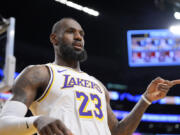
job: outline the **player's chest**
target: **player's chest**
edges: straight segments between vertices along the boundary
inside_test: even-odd
[[[81,91],[88,92],[96,92],[94,93],[98,92],[99,94],[103,94],[104,91],[102,86],[97,80],[90,76],[86,74],[70,72],[65,72],[60,74],[56,73],[54,76],[54,87],[58,87],[56,88],[63,91],[65,90],[74,91],[80,90]]]

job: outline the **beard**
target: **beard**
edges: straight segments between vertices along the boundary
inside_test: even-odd
[[[60,55],[64,60],[69,61],[73,60],[76,61],[82,62],[86,61],[88,56],[87,57],[87,53],[85,49],[84,49],[81,51],[76,51],[72,46],[60,43],[62,44],[59,45],[59,49]]]

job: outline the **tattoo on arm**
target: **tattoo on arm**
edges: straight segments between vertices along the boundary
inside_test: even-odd
[[[12,99],[13,100],[20,101],[26,104],[27,102],[27,95],[26,88],[29,83],[29,82],[30,81],[25,78],[20,78],[17,83],[16,82],[12,89],[14,95]]]
[[[26,68],[20,75],[15,82],[15,83],[12,89],[14,97],[10,100],[14,100],[22,102],[28,106],[28,108],[35,99],[37,92],[38,88],[44,87],[48,81],[48,71],[46,67],[38,66],[33,66]]]

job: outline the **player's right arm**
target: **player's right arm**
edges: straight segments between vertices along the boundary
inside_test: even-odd
[[[0,134],[7,135],[21,135],[32,134],[36,132],[37,131],[42,135],[47,135],[54,134],[61,135],[62,133],[66,135],[70,135],[71,133],[60,120],[59,120],[45,116],[40,116],[24,117],[26,114],[29,107],[36,98],[38,98],[38,93],[45,89],[47,86],[50,78],[50,74],[48,69],[46,66],[42,65],[35,65],[37,66],[32,66],[28,67],[19,75],[14,84],[12,89],[13,93],[13,95],[12,99],[5,104],[0,115]]]

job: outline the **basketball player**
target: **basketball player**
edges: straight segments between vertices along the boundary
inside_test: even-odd
[[[137,127],[143,114],[151,103],[151,102],[165,97],[170,88],[174,85],[180,83],[180,80],[171,81],[165,80],[159,77],[152,81],[147,88],[147,89],[140,100],[133,109],[128,116],[119,122],[114,115],[110,106],[110,100],[108,92],[101,82],[95,78],[80,70],[80,63],[87,59],[87,55],[84,46],[84,31],[78,22],[70,18],[64,18],[54,24],[50,38],[50,40],[54,48],[55,56],[55,62],[44,65],[40,65],[30,66],[24,69],[24,70],[16,80],[12,89],[14,94],[11,100],[4,105],[0,118],[0,135],[29,135],[37,132],[41,135],[129,135],[133,133]],[[28,108],[31,110],[34,116],[25,118]]]

